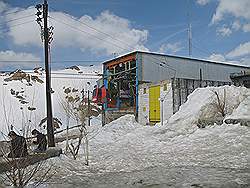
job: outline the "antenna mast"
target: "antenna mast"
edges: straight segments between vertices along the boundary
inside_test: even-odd
[[[188,0],[188,44],[189,52],[189,56],[192,56],[192,32],[191,17],[190,4],[190,0]]]

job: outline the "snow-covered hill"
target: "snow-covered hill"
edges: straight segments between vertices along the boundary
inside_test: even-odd
[[[4,73],[0,75],[0,140],[6,137],[9,128],[12,126],[15,131],[21,134],[24,130],[25,127],[42,129],[42,128],[38,126],[41,120],[46,116],[45,99],[45,72],[41,68],[37,68],[31,71],[16,71],[8,74]],[[97,75],[101,73],[101,66],[84,67],[80,66],[73,66],[63,70],[52,71],[52,89],[53,115],[61,121],[63,125],[65,125],[66,117],[61,105],[60,104],[64,97],[64,89],[69,87],[73,89],[74,88],[81,92],[83,88],[86,92],[88,89],[92,91],[93,87],[100,76]]]

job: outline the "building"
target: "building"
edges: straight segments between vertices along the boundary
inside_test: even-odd
[[[246,88],[250,88],[250,71],[241,71],[243,72],[236,73],[232,73],[230,76],[231,80],[233,81],[234,85],[245,86]]]
[[[203,60],[192,58],[182,57],[146,52],[136,51],[113,59],[103,63],[104,85],[107,91],[107,99],[104,106],[106,114],[106,123],[122,115],[129,113],[135,114],[137,120],[143,124],[154,124],[168,118],[179,109],[180,105],[184,103],[187,99],[187,96],[195,89],[199,87],[216,86],[231,84],[230,75],[231,74],[236,72],[249,71],[250,67]]]

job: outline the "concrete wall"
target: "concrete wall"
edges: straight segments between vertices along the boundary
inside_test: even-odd
[[[138,121],[140,124],[147,125],[149,124],[149,90],[150,86],[156,85],[160,85],[160,98],[162,98],[164,99],[163,106],[161,105],[161,109],[163,108],[163,120],[164,120],[168,119],[172,114],[173,116],[173,107],[172,92],[171,81],[170,80],[159,82],[155,84],[146,83],[142,84],[139,85],[138,106]],[[167,85],[167,90],[164,91],[164,85]]]

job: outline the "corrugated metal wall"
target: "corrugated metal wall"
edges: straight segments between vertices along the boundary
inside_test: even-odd
[[[206,80],[195,80],[191,79],[175,78],[176,79],[172,79],[172,89],[173,95],[172,93],[173,99],[173,113],[176,113],[179,109],[182,104],[186,102],[188,95],[192,93],[195,89],[201,87],[214,86],[231,85],[231,82],[212,81]]]
[[[202,80],[218,81],[227,82],[231,82],[230,77],[230,73],[240,72],[244,70],[249,70],[249,69],[237,66],[224,65],[219,63],[207,62],[196,60],[160,55],[141,53],[137,56],[140,57],[141,66],[139,66],[139,80],[147,82],[157,82],[163,80],[168,80],[174,77],[178,78],[182,78],[198,80],[202,77]]]

